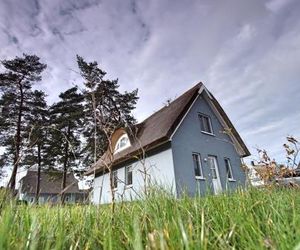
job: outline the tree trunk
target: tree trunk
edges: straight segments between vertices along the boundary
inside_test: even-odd
[[[94,164],[96,164],[97,160],[97,123],[96,106],[95,94],[96,93],[92,92],[92,102],[93,110],[94,126],[94,155],[93,160],[94,158]]]
[[[20,99],[19,109],[18,116],[17,125],[17,129],[15,139],[15,144],[16,148],[15,155],[13,163],[13,167],[12,174],[10,180],[10,189],[14,192],[16,184],[16,177],[20,159],[21,138],[21,125],[23,113],[24,95],[23,90],[23,86],[20,82],[24,79],[21,79],[19,83]]]
[[[112,214],[114,214],[115,208],[115,198],[114,181],[113,177],[112,164],[111,165],[109,168],[109,175],[110,181],[111,197],[111,208]]]
[[[61,203],[64,204],[65,202],[65,193],[64,189],[66,188],[67,170],[69,155],[69,141],[71,129],[70,128],[70,123],[68,126],[68,130],[67,135],[65,147],[65,155],[63,168],[63,172],[62,189],[63,191],[61,197]]]
[[[35,203],[38,204],[39,197],[40,191],[40,184],[41,168],[41,146],[38,142],[37,146],[38,152],[38,163],[37,180],[36,192],[35,197]]]

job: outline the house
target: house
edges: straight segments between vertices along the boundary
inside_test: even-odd
[[[39,204],[48,203],[56,204],[60,202],[60,198],[61,188],[63,173],[60,171],[46,171],[48,172],[41,171],[40,183]],[[20,180],[20,184],[18,194],[19,200],[25,201],[29,203],[33,203],[35,199],[37,180],[37,170],[28,170],[26,175]],[[70,186],[65,192],[65,203],[85,203],[88,199],[88,191],[84,190],[80,190],[78,186],[78,181],[72,173],[67,174],[66,187]]]
[[[112,152],[107,151],[86,174],[94,176],[94,188],[92,198],[92,203],[99,204],[111,202],[113,192],[116,199],[128,200],[137,199],[146,187],[150,184],[156,184],[169,189],[178,198],[184,191],[191,195],[203,195],[210,191],[217,194],[225,190],[233,190],[245,184],[246,177],[241,165],[241,159],[250,155],[249,151],[231,122],[218,102],[201,82],[189,90],[142,122],[130,128],[121,128],[112,133],[111,142]],[[108,168],[112,169],[111,176]]]
[[[263,186],[264,185],[264,181],[261,179],[255,166],[251,165],[248,168],[248,177],[250,182],[252,186],[257,187]]]

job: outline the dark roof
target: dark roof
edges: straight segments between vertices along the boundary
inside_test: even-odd
[[[142,122],[138,124],[132,129],[133,133],[127,133],[129,134],[136,134],[130,138],[131,146],[114,155],[113,158],[114,165],[118,164],[142,153],[141,148],[145,152],[168,141],[197,96],[201,87],[205,85],[199,83],[166,106],[153,114]],[[231,128],[234,135],[246,153],[244,156],[250,155],[249,151],[222,108],[212,95],[212,100],[218,110]],[[97,173],[102,170],[106,163],[110,161],[109,153],[107,151],[97,162],[97,163],[88,170],[87,175],[92,174],[96,170]]]
[[[59,194],[61,191],[62,179],[63,173],[60,171],[52,171],[50,172],[41,172],[40,187],[40,194]],[[27,174],[21,179],[22,183],[21,192],[24,193],[35,193],[36,191],[37,175],[37,171],[28,170]],[[79,193],[78,182],[74,175],[70,173],[67,174],[66,186],[68,186],[72,184],[73,185],[64,192],[66,193]]]

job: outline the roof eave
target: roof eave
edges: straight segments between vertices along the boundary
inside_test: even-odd
[[[224,110],[214,96],[208,91],[210,95],[210,98],[218,111],[223,118],[224,118],[226,123],[228,124],[229,128],[231,128],[233,132],[233,134],[243,151],[243,154],[239,155],[242,157],[247,157],[251,155],[251,154],[243,140],[240,135],[237,131],[232,123]]]
[[[139,156],[143,154],[143,150],[146,154],[149,151],[154,149],[170,141],[169,138],[170,137],[163,137],[155,141],[150,144],[146,145],[142,151],[141,148],[140,148],[130,153],[125,155],[119,159],[118,159],[112,163],[112,167],[114,168],[115,166],[123,163],[124,162],[135,159],[138,159]],[[95,175],[101,172],[101,171],[104,172],[108,169],[103,165],[100,166],[96,168],[98,169],[91,169],[87,171],[84,175],[89,176],[93,174],[95,174]]]

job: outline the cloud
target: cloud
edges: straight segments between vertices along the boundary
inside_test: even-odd
[[[271,0],[269,1],[265,4],[267,8],[268,9],[275,13],[279,12],[281,9],[290,4],[293,0]]]
[[[122,90],[139,89],[140,100],[135,113],[140,121],[159,108],[167,98],[177,96],[199,81],[203,81],[218,99],[253,153],[255,145],[267,148],[279,158],[283,159],[284,155],[279,153],[285,136],[291,133],[300,138],[298,101],[300,97],[299,71],[300,59],[300,21],[299,17],[300,5],[298,1],[286,0],[263,1],[259,0],[247,1],[230,0],[225,2],[204,0],[174,1],[153,0],[149,1],[123,0],[87,0],[83,1],[67,0],[62,1],[58,0],[29,0],[25,2],[14,0],[0,2],[0,58],[11,58],[24,52],[38,54],[48,66],[38,87],[46,91],[50,102],[56,101],[58,94],[81,80],[76,72],[77,68],[75,58],[77,53],[89,60],[97,60],[111,78],[119,78]]]

